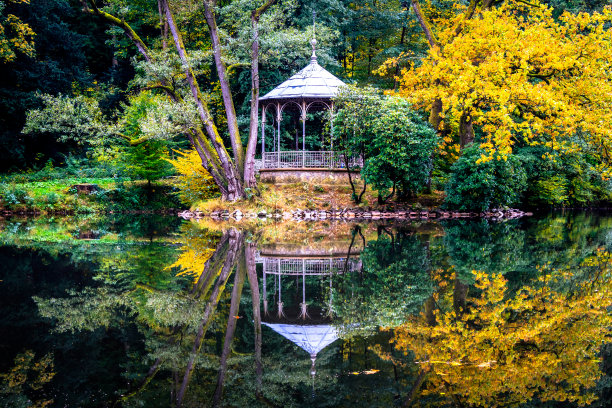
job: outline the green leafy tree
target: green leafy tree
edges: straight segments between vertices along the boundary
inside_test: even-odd
[[[170,174],[172,170],[171,164],[167,160],[168,154],[167,141],[162,139],[150,139],[132,146],[127,147],[123,156],[126,161],[128,173],[137,178],[147,180],[149,184],[154,181]],[[124,115],[122,119],[123,125],[123,134],[130,138],[130,140],[140,140],[144,135],[141,123],[156,105],[156,99],[150,92],[145,92],[129,99],[129,104],[125,106]]]
[[[333,121],[333,137],[342,143],[346,155],[361,155],[365,161],[360,173],[365,182],[372,185],[379,193],[379,200],[385,201],[397,193],[400,199],[416,194],[426,185],[432,168],[432,156],[438,143],[438,137],[433,129],[404,99],[378,96],[373,90],[366,90],[362,93],[354,88],[349,88],[336,99],[341,108]],[[381,194],[391,191],[384,199]]]

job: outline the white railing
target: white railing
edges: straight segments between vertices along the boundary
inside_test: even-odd
[[[292,259],[262,258],[263,268],[265,274],[282,275],[327,275],[334,273],[354,272],[360,270],[360,261],[357,256],[356,258],[349,258],[347,263],[346,258],[310,259]]]
[[[345,169],[346,165],[343,154],[331,151],[283,151],[279,152],[264,152],[263,158],[262,169],[295,168],[318,168]],[[361,157],[352,157],[348,159],[348,164],[351,169],[362,167],[363,163]]]

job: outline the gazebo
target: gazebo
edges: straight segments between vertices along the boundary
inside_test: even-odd
[[[346,84],[318,64],[316,53],[316,38],[311,41],[313,51],[310,63],[300,71],[259,99],[262,109],[261,132],[261,154],[260,173],[263,181],[275,181],[277,177],[293,177],[309,179],[316,175],[335,178],[342,174],[346,175],[348,170],[343,156],[333,151],[333,137],[330,141],[330,149],[326,151],[306,151],[306,122],[308,113],[318,111],[329,111],[333,116],[334,106],[332,98],[336,96],[339,87]],[[302,126],[301,133],[301,151],[296,139],[296,150],[281,150],[281,125],[283,114],[288,108],[297,108]],[[269,110],[275,114],[276,129],[273,133],[273,151],[265,152],[266,140],[265,130],[266,120],[266,114]],[[361,158],[351,158],[348,163],[350,169],[362,166]]]

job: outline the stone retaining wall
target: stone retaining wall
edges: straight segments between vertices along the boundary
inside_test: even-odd
[[[198,211],[180,211],[179,216],[185,219],[197,219],[207,217],[219,220],[227,220],[231,219],[235,221],[261,219],[278,219],[300,221],[335,220],[356,220],[354,221],[389,219],[398,220],[407,219],[459,219],[478,218],[501,219],[511,219],[533,215],[516,209],[502,210],[493,210],[481,213],[473,212],[457,212],[440,210],[414,211],[409,209],[392,211],[365,210],[361,209],[326,210],[299,210],[271,212],[262,211],[258,213],[252,212],[242,213],[239,209],[232,212],[226,211],[216,211],[209,213],[205,213]]]
[[[285,184],[301,182],[305,182],[321,184],[336,184],[349,185],[348,171],[344,169],[327,169],[305,168],[289,168],[285,169],[260,169],[260,181],[266,183],[281,184]],[[352,171],[351,176],[354,182],[360,179],[360,171]]]

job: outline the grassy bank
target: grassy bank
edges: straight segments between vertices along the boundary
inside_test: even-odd
[[[249,198],[231,203],[223,201],[219,198],[196,202],[191,208],[193,210],[197,209],[204,212],[226,210],[230,211],[239,210],[243,212],[258,212],[289,211],[298,209],[319,210],[325,210],[360,207],[360,208],[387,209],[397,206],[410,206],[414,208],[436,208],[440,206],[443,200],[443,193],[437,191],[431,194],[423,194],[406,202],[398,203],[392,200],[381,205],[378,201],[378,193],[369,188],[365,191],[360,204],[355,204],[351,198],[352,192],[350,186],[336,185],[321,185],[306,183],[282,184],[268,184],[260,183],[258,192],[254,194]]]
[[[7,178],[0,186],[0,210],[16,213],[31,212],[46,214],[59,212],[78,213],[89,213],[105,211],[145,210],[157,210],[181,207],[175,195],[176,189],[173,182],[169,180],[160,181],[150,185],[145,181],[129,181],[112,178],[88,177],[69,177],[39,181],[31,181]],[[90,191],[83,191],[83,187],[78,186],[89,186]]]

